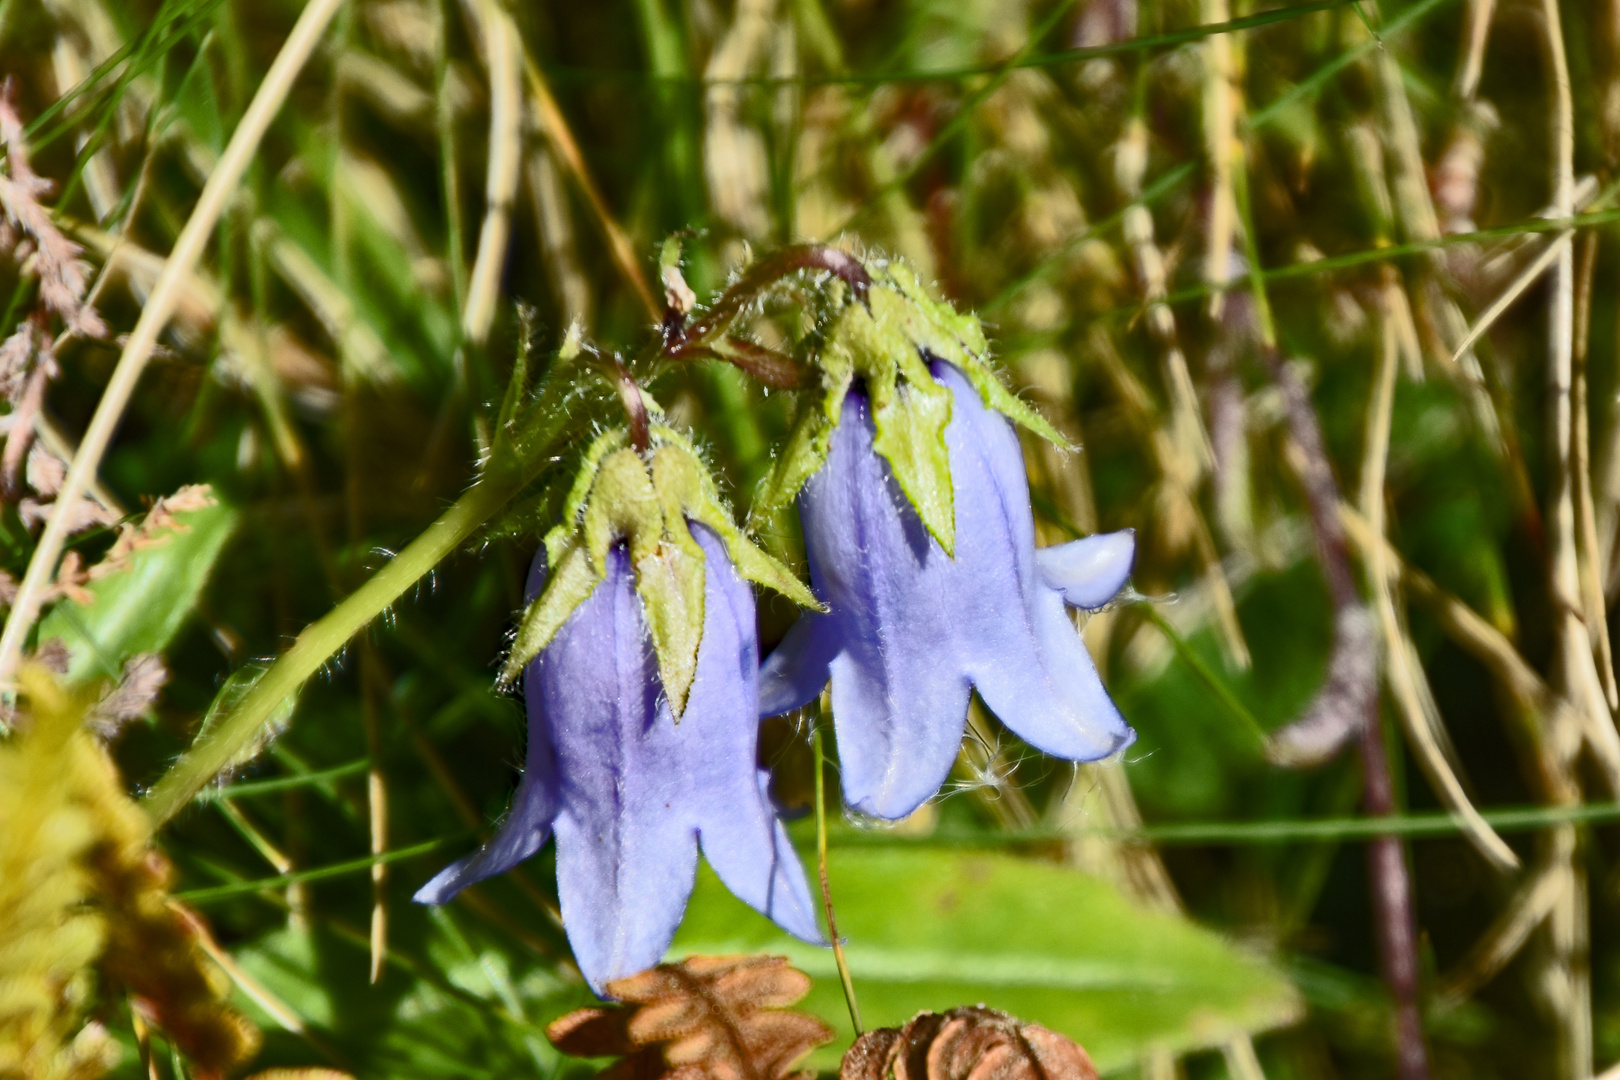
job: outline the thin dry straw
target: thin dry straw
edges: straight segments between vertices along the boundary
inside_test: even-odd
[[[488,337],[498,301],[501,274],[509,244],[512,206],[520,178],[522,139],[522,118],[520,61],[521,45],[516,27],[507,11],[491,0],[483,0],[474,7],[482,28],[490,86],[490,140],[486,184],[486,207],[463,314],[463,335],[473,345],[482,346]]]
[[[167,325],[193,268],[213,233],[214,226],[290,89],[343,0],[310,0],[260,85],[180,235],[122,351],[121,356],[59,491],[56,506],[66,509],[50,516],[32,556],[0,638],[0,680],[10,680],[46,589],[53,578],[75,507],[87,490],[163,328]]]
[[[1401,721],[1421,767],[1441,801],[1457,815],[1471,844],[1500,871],[1510,873],[1521,866],[1517,855],[1483,821],[1442,750],[1444,731],[1427,689],[1424,673],[1397,615],[1393,594],[1394,573],[1384,544],[1372,544],[1364,554],[1376,614],[1382,629],[1385,646],[1384,674]],[[1373,535],[1381,537],[1386,533],[1384,506],[1386,475],[1399,349],[1394,320],[1386,309],[1382,318],[1383,339],[1375,371],[1374,388],[1366,423],[1360,494],[1361,510]]]
[[[959,80],[1024,68],[1046,68],[1077,64],[1105,57],[1170,48],[1197,42],[1216,35],[1260,28],[1347,5],[1355,0],[1313,0],[1309,2],[1156,35],[1137,37],[1110,43],[1018,57],[1011,62],[999,62],[933,69],[880,72],[834,72],[816,75],[713,77],[649,74],[638,71],[577,68],[564,65],[547,65],[547,75],[560,81],[615,81],[712,86],[755,86],[773,88],[785,86],[866,85]]]

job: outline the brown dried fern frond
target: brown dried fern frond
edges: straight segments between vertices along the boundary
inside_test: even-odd
[[[1027,1024],[1003,1012],[980,1006],[956,1008],[944,1013],[921,1012],[900,1029],[880,1029],[864,1033],[844,1056],[839,1080],[1097,1080],[1098,1073],[1083,1048],[1071,1040],[1037,1024]]]
[[[65,325],[88,338],[106,338],[109,329],[96,311],[87,301],[90,267],[81,257],[84,248],[64,235],[39,199],[54,190],[52,182],[35,174],[30,166],[23,124],[13,102],[9,82],[0,87],[0,140],[6,151],[6,170],[0,174],[0,205],[9,226],[21,231],[27,238],[14,246],[20,262],[29,258],[40,283],[40,303],[59,316]]]
[[[604,1080],[787,1080],[795,1064],[811,1050],[832,1040],[833,1031],[818,1018],[785,1008],[800,1001],[810,989],[810,978],[789,965],[784,957],[758,956],[691,957],[678,964],[665,964],[607,984],[607,991],[626,1004],[579,1010],[553,1021],[546,1032],[556,1048],[574,1056],[621,1058],[599,1075]]]

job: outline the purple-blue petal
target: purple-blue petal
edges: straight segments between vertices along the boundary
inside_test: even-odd
[[[690,810],[705,857],[729,891],[789,932],[811,943],[823,943],[802,864],[778,821],[764,786],[769,776],[756,768],[758,721],[758,662],[755,605],[751,587],[737,575],[722,540],[707,528],[693,524],[691,532],[706,554],[705,621],[696,674],[680,727],[679,765],[685,773]]]
[[[1110,701],[1056,591],[1040,574],[1021,448],[1007,419],[987,408],[965,378],[947,363],[933,363],[935,378],[953,393],[953,415],[946,432],[956,507],[955,558],[947,557],[901,494],[887,462],[873,451],[874,428],[863,392],[849,393],[825,463],[799,496],[812,583],[830,606],[827,614],[804,617],[766,664],[765,714],[770,715],[813,698],[825,671],[829,673],[845,800],[859,812],[890,819],[907,815],[936,791],[948,774],[961,742],[971,686],[1014,732],[1045,751],[1074,760],[1095,760],[1128,745],[1131,732]],[[1095,573],[1073,581],[1078,596],[1101,590]],[[1058,555],[1060,569],[1076,556]]]
[[[973,514],[958,510],[956,622],[961,629],[963,667],[986,704],[1014,733],[1044,752],[1072,760],[1096,760],[1126,746],[1131,732],[1104,690],[1092,662],[1064,608],[1061,595],[1040,580],[1022,451],[1009,421],[984,406],[976,390],[954,368],[939,363],[935,376],[953,392],[953,421],[946,434],[958,507],[974,507]]]
[[[564,924],[579,967],[593,989],[601,993],[606,982],[656,965],[677,928],[695,879],[698,838],[683,805],[688,792],[682,769],[670,767],[681,740],[662,698],[657,670],[627,554],[621,544],[609,550],[606,577],[577,609],[534,663],[538,677],[530,683],[529,713],[549,727],[556,747],[562,795],[556,827],[558,886]]]
[[[1135,735],[1107,693],[1059,592],[1040,586],[1034,599],[1035,662],[1009,663],[999,668],[993,659],[975,667],[975,685],[991,710],[1021,739],[1047,754],[1073,761],[1094,761],[1121,751],[1134,741]]]
[[[949,771],[962,735],[969,688],[959,660],[952,561],[926,532],[898,486],[886,461],[873,451],[874,430],[865,394],[853,390],[845,399],[843,416],[832,437],[826,463],[807,483],[801,495],[801,512],[813,586],[830,604],[825,626],[815,630],[838,648],[829,665],[844,801],[861,813],[884,818],[903,817],[939,788]]]
[[[609,550],[606,575],[524,673],[530,718],[529,765],[511,816],[486,848],[442,872],[417,895],[422,902],[443,902],[464,886],[508,868],[537,851],[551,828],[557,837],[558,886],[564,925],[581,972],[599,994],[609,982],[658,964],[673,937],[693,888],[700,843],[720,878],[742,899],[807,941],[821,942],[805,872],[765,793],[756,761],[758,702],[754,604],[749,586],[737,576],[723,542],[706,527],[691,526],[705,554],[705,626],[687,709],[677,725],[663,694],[631,566],[622,544]],[[543,554],[530,575],[531,600],[545,582]]]
[[[1128,580],[1134,560],[1135,548],[1134,530],[1127,529],[1118,532],[1098,534],[1036,551],[1036,563],[1041,580],[1050,588],[1059,591],[1070,606],[1085,609],[1097,609],[1105,606],[1118,594]]]
[[[445,868],[415,893],[413,901],[426,904],[444,904],[470,885],[505,872],[538,852],[550,835],[559,806],[560,793],[551,734],[544,724],[531,722],[524,771],[509,813],[492,838],[477,851]],[[527,599],[534,600],[543,588],[547,572],[545,550],[543,546],[532,561],[527,587]],[[531,664],[525,671],[526,692],[532,697],[537,694],[538,664]]]
[[[804,706],[815,700],[828,680],[830,662],[839,649],[835,625],[823,613],[811,612],[800,616],[761,667],[759,678],[760,716],[775,716]]]

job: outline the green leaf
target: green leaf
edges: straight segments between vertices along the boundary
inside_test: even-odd
[[[827,611],[810,590],[791,570],[753,543],[734,526],[729,532],[724,533],[729,553],[739,574],[756,584],[772,589],[805,608],[818,611]]]
[[[88,605],[65,599],[40,623],[39,640],[61,639],[71,652],[67,681],[77,685],[105,677],[118,678],[125,661],[138,653],[163,652],[189,616],[239,518],[235,508],[222,504],[174,514],[185,529],[160,531],[157,544],[130,553],[127,566],[91,583],[87,588],[94,599]]]
[[[686,543],[667,542],[635,562],[636,586],[656,654],[661,682],[676,720],[682,715],[695,673],[704,624],[705,561],[701,549],[688,537]]]
[[[549,576],[542,594],[527,608],[520,622],[513,645],[503,666],[499,681],[504,684],[514,680],[526,664],[543,650],[577,607],[587,599],[602,580],[577,533],[570,531],[562,534],[556,544],[548,543]]]
[[[905,382],[885,387],[879,379],[868,380],[875,430],[874,449],[888,461],[900,487],[926,527],[948,555],[954,555],[954,502],[949,456],[944,435],[951,416],[951,393],[930,379],[926,382]]]
[[[975,362],[960,369],[979,393],[981,399],[988,408],[994,409],[1029,431],[1063,449],[1072,450],[1074,446],[1034,409],[1007,389],[986,363]]]
[[[1301,1006],[1292,987],[1276,968],[1177,915],[1151,911],[1100,880],[1054,864],[993,853],[885,848],[835,851],[830,868],[836,911],[864,1021],[868,1027],[898,1026],[919,1010],[983,1003],[1060,1031],[1083,1044],[1104,1073],[1127,1065],[1152,1046],[1178,1052],[1216,1045],[1233,1032],[1269,1029],[1298,1020]],[[832,1070],[851,1036],[831,952],[792,939],[730,895],[705,866],[670,955],[764,951],[785,955],[817,980],[805,1006],[839,1029],[838,1040],[809,1059],[810,1067]]]
[[[781,593],[802,606],[818,610],[824,610],[806,585],[785,566],[752,543],[734,522],[730,510],[721,499],[712,479],[693,445],[676,431],[661,427],[655,432],[668,441],[655,452],[652,463],[653,484],[663,502],[666,525],[672,533],[680,529],[678,540],[691,541],[683,526],[687,519],[703,524],[721,537],[738,573],[752,581]],[[693,552],[701,557],[701,552],[694,548]]]
[[[831,389],[800,395],[794,425],[786,441],[779,450],[771,472],[758,491],[750,513],[751,519],[760,520],[791,504],[805,483],[825,463],[832,434],[840,416],[849,381],[847,376]]]

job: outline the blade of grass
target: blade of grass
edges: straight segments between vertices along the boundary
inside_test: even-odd
[[[57,495],[57,506],[73,508],[85,494],[161,332],[170,319],[183,286],[200,257],[227,200],[241,178],[294,81],[312,53],[343,0],[310,0],[268,71],[198,201],[132,331]],[[46,588],[54,577],[72,514],[58,512],[50,517],[33,553],[0,638],[0,680],[8,680],[17,665],[27,635],[37,617]]]
[[[1060,829],[1043,827],[1017,831],[963,829],[943,826],[924,836],[850,827],[835,830],[837,843],[855,846],[892,846],[913,845],[982,848],[1028,845],[1038,846],[1093,834],[1127,843],[1150,843],[1165,846],[1211,845],[1240,846],[1325,841],[1364,841],[1387,836],[1414,840],[1458,837],[1462,829],[1450,812],[1438,811],[1375,817],[1364,816],[1257,821],[1225,821],[1170,823],[1133,828],[1071,826]],[[1603,825],[1620,822],[1620,802],[1547,807],[1543,806],[1484,809],[1480,814],[1495,831],[1502,834],[1533,832],[1575,825]]]
[[[264,890],[274,890],[293,884],[324,880],[356,873],[368,872],[374,865],[390,863],[423,855],[454,842],[466,840],[463,835],[443,837],[386,853],[264,878],[181,892],[174,894],[176,899],[192,905],[198,905]],[[366,938],[369,952],[371,937],[367,933]]]
[[[1264,748],[1268,737],[1265,730],[1250,710],[1240,701],[1232,690],[1197,653],[1164,616],[1155,609],[1150,602],[1136,609],[1162,633],[1185,663],[1253,739],[1257,748]]]
[[[235,799],[279,792],[326,782],[366,772],[370,765],[370,758],[364,758],[325,770],[293,776],[253,781],[244,781],[201,790],[195,795],[196,802],[205,802],[223,799]]]

